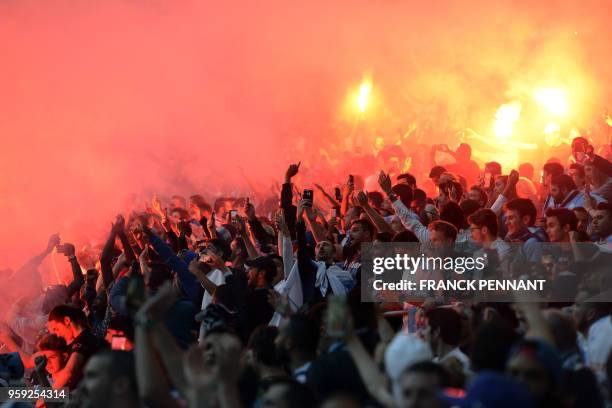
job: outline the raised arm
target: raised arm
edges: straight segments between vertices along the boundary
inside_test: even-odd
[[[176,407],[180,406],[172,396],[170,392],[170,387],[164,375],[164,368],[160,360],[164,358],[168,359],[172,357],[180,362],[182,358],[182,351],[177,355],[177,349],[159,348],[155,350],[154,339],[157,332],[165,329],[159,315],[171,305],[166,292],[170,288],[162,287],[156,295],[147,300],[135,316],[135,345],[134,349],[135,355],[137,380],[140,396],[147,405],[153,408],[158,407]],[[182,371],[176,372],[176,365],[166,366],[168,377],[172,379],[175,386],[184,393],[185,378]]]
[[[200,261],[194,258],[189,265],[189,272],[193,274],[196,279],[207,292],[211,295],[213,295],[217,289],[217,285],[213,282],[206,276],[206,272],[203,269]]]
[[[516,186],[518,182],[519,178],[519,174],[516,170],[512,170],[509,176],[504,190],[495,200],[491,205],[490,208],[496,215],[500,215],[501,212],[505,203],[517,197]]]
[[[298,164],[291,164],[288,168],[285,174],[284,183],[281,189],[281,208],[284,212],[285,220],[290,232],[292,239],[294,239],[296,232],[295,228],[296,218],[296,208],[293,204],[293,194],[291,180],[298,173],[301,162],[296,163]]]
[[[29,260],[22,266],[11,276],[11,280],[18,281],[23,279],[31,283],[32,290],[31,294],[36,297],[42,292],[43,288],[42,280],[37,270],[38,267],[42,262],[53,250],[60,242],[60,237],[57,233],[50,236],[46,248],[40,253]]]
[[[343,188],[343,195],[340,210],[342,218],[343,217],[347,214],[349,208],[350,200],[352,196],[354,189],[354,182],[350,177],[349,180],[347,184]]]
[[[283,261],[284,278],[287,279],[289,276],[294,263],[293,248],[290,233],[285,221],[282,209],[276,216],[276,221],[278,233],[278,241],[279,255],[282,257]]]
[[[315,187],[321,192],[331,205],[333,207],[340,207],[340,203],[332,196],[326,192],[324,188],[320,185],[319,184],[315,184]]]
[[[67,296],[68,299],[71,299],[74,294],[78,292],[85,282],[85,280],[82,273],[81,268],[75,255],[75,248],[73,244],[67,243],[63,244],[64,251],[64,255],[66,255],[70,263],[73,276],[72,282],[68,285]]]
[[[125,227],[125,223],[124,222],[119,230],[118,229],[117,235],[119,238],[123,247],[123,252],[125,255],[126,264],[130,265],[137,260],[135,253],[131,245],[127,235]]]
[[[153,248],[159,255],[164,263],[166,263],[177,275],[187,298],[197,307],[199,307],[200,295],[200,286],[193,275],[189,272],[187,263],[177,256],[169,246],[149,229],[143,226],[143,230],[148,237]]]
[[[394,235],[394,232],[390,224],[386,222],[380,213],[373,208],[371,206],[368,201],[368,197],[363,191],[359,191],[356,196],[357,202],[365,212],[368,217],[378,230],[380,232],[388,232]]]
[[[387,382],[385,377],[380,371],[374,360],[370,355],[357,335],[354,328],[353,319],[347,307],[344,313],[338,313],[337,319],[338,323],[330,322],[331,326],[344,327],[346,347],[354,362],[361,378],[371,396],[375,398],[383,407],[395,407],[393,399],[388,390]]]
[[[309,226],[313,234],[316,243],[326,239],[327,232],[325,228],[320,224],[316,220],[316,215],[313,208],[309,206],[305,206],[301,204],[303,207],[306,214],[306,218]]]
[[[250,234],[247,228],[245,220],[241,216],[236,216],[238,228],[245,245],[249,259],[253,259],[258,258],[259,254],[254,244]]]
[[[397,215],[404,226],[416,235],[420,242],[425,242],[429,240],[429,234],[428,230],[420,221],[419,216],[406,207],[397,197],[393,191],[391,185],[390,176],[381,171],[379,175],[379,184],[389,199],[391,201]]]
[[[255,208],[251,202],[247,199],[245,206],[245,213],[247,217],[250,228],[255,238],[261,246],[262,245],[271,243],[269,235],[266,232],[256,215]]]
[[[102,278],[106,292],[109,290],[110,286],[114,279],[112,268],[112,262],[113,252],[115,248],[115,242],[117,235],[118,229],[122,228],[121,227],[121,221],[123,218],[122,216],[118,215],[103,249],[100,258]]]

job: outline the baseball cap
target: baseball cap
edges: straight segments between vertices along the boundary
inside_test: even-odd
[[[245,265],[249,267],[254,267],[258,269],[266,271],[266,275],[270,274],[273,277],[276,273],[276,265],[273,261],[272,257],[268,256],[263,256],[250,260],[246,260]]]

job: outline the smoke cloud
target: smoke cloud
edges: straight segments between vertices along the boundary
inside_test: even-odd
[[[274,1],[220,2],[153,0],[58,1],[10,0],[0,2],[0,90],[0,214],[0,268],[17,267],[28,257],[44,247],[49,234],[59,231],[67,241],[104,236],[116,211],[125,210],[129,194],[243,193],[249,191],[243,173],[265,186],[281,178],[287,163],[316,156],[320,148],[343,145],[354,121],[347,99],[366,74],[373,80],[372,109],[367,112],[368,131],[388,137],[405,130],[416,117],[436,123],[440,132],[431,135],[430,141],[449,141],[444,130],[471,127],[486,135],[497,107],[525,92],[523,88],[552,78],[576,89],[573,100],[579,122],[589,122],[610,102],[610,6],[608,1],[517,1],[483,2],[441,0],[434,2],[294,2]]]

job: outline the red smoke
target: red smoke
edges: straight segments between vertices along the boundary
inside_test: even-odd
[[[421,2],[286,2],[282,1],[218,2],[153,0],[145,1],[112,0],[85,2],[59,1],[5,1],[0,4],[0,52],[2,56],[0,112],[0,268],[17,267],[30,255],[44,247],[48,234],[59,231],[68,241],[105,234],[114,213],[123,210],[129,193],[209,193],[248,191],[239,167],[265,185],[281,178],[287,163],[318,154],[318,148],[343,144],[353,122],[343,109],[346,95],[369,72],[380,101],[367,119],[372,133],[393,137],[417,117],[429,117],[443,129],[480,128],[484,134],[498,106],[507,101],[507,94],[518,82],[535,80],[539,75],[557,77],[580,71],[589,97],[581,99],[581,121],[591,118],[611,100],[607,85],[611,80],[609,7],[608,1],[516,1],[494,2],[451,1]],[[431,141],[449,141],[445,135],[433,134]],[[298,139],[302,139],[300,153],[294,151]]]

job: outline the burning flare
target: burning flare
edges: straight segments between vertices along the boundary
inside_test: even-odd
[[[544,130],[545,140],[546,144],[552,147],[558,147],[562,142],[560,132],[561,128],[558,124],[554,122],[549,122],[546,126]]]
[[[357,98],[357,105],[361,113],[364,113],[368,103],[369,95],[371,91],[372,87],[372,83],[368,80],[364,80],[360,86],[359,91]]]
[[[567,115],[569,110],[567,99],[566,90],[559,88],[540,88],[535,90],[533,95],[535,100],[550,113],[555,116],[562,117]]]
[[[497,138],[501,140],[507,140],[512,134],[515,122],[519,119],[522,108],[521,102],[514,101],[513,102],[501,105],[498,109],[495,115],[494,133]]]

